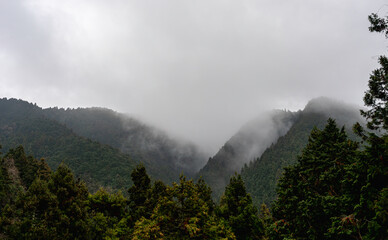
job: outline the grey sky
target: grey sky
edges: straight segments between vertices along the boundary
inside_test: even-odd
[[[384,0],[259,0],[255,1],[207,0],[152,0],[129,1],[125,0],[66,0],[42,0],[32,1],[0,0],[0,96],[19,98],[36,103],[41,106],[78,107],[100,106],[135,115],[178,136],[191,140],[212,151],[216,151],[240,126],[265,110],[275,108],[296,110],[304,107],[309,99],[320,96],[327,96],[362,105],[362,99],[370,73],[377,65],[377,56],[386,53],[387,42],[382,35],[369,33],[367,17],[370,13],[379,11],[380,15],[387,15],[388,9]]]

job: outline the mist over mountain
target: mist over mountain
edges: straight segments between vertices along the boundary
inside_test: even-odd
[[[82,137],[76,134],[64,125],[52,119],[47,118],[40,107],[21,100],[11,99],[0,99],[0,143],[5,151],[23,145],[27,154],[30,154],[39,159],[44,158],[52,169],[56,169],[62,161],[73,169],[77,177],[80,177],[87,185],[91,191],[96,191],[101,187],[105,187],[115,189],[122,189],[132,184],[129,174],[140,161],[140,160],[119,151],[119,150],[105,144]]]
[[[239,172],[243,165],[261,156],[265,149],[269,147],[273,143],[281,136],[285,135],[298,117],[299,113],[289,112],[291,111],[272,110],[274,111],[267,112],[245,124],[236,134],[232,136],[216,154],[214,157],[210,158],[206,165],[200,170],[197,176],[202,176],[207,183],[212,187],[214,197],[219,197],[222,193],[230,178],[235,172]]]
[[[205,164],[206,156],[193,144],[187,141],[174,139],[161,130],[143,123],[136,119],[109,109],[101,108],[89,108],[67,109],[50,108],[44,110],[46,116],[54,119],[64,124],[78,134],[96,141],[109,145],[146,163],[151,174],[155,178],[170,182],[177,179],[181,173],[191,177]]]
[[[301,152],[307,143],[309,135],[314,127],[321,129],[324,127],[328,118],[333,118],[341,128],[343,125],[349,137],[353,139],[357,139],[355,135],[352,131],[352,126],[357,122],[364,125],[365,121],[361,116],[359,112],[359,107],[335,100],[323,97],[311,100],[302,111],[298,114],[298,118],[288,132],[277,140],[277,142],[264,151],[261,156],[242,169],[241,174],[246,184],[247,191],[251,193],[254,201],[257,204],[265,203],[269,204],[277,197],[275,192],[277,181],[283,172],[283,168],[292,165],[297,161],[297,157]]]
[[[354,123],[363,121],[359,114],[358,107],[327,98],[321,97],[310,101],[303,111],[294,112],[275,110],[264,113],[247,123],[223,145],[217,153],[206,162],[207,157],[199,148],[190,142],[172,138],[166,133],[129,116],[104,108],[89,108],[67,109],[50,108],[44,109],[32,104],[16,99],[1,99],[1,143],[6,149],[23,144],[28,152],[39,158],[47,158],[48,164],[55,168],[62,161],[66,162],[95,189],[99,186],[111,186],[115,188],[130,184],[129,173],[137,163],[143,162],[153,179],[158,179],[168,182],[176,181],[181,173],[189,177],[202,177],[212,187],[213,195],[217,198],[221,195],[231,176],[243,168],[242,175],[247,184],[247,188],[252,194],[256,202],[271,202],[274,198],[276,182],[284,167],[295,162],[297,155],[307,142],[307,138],[313,126],[322,127],[329,117],[336,119],[339,125],[345,125],[350,128]],[[104,148],[106,153],[100,160],[98,155]],[[348,134],[354,137],[350,130]],[[265,186],[264,191],[261,186]]]
[[[354,104],[350,104],[343,101],[338,100],[326,97],[319,97],[313,99],[308,102],[303,111],[303,112],[308,113],[313,113],[322,114],[328,118],[330,117],[336,119],[338,123],[341,123],[342,125],[346,125],[346,127],[351,128],[355,122],[365,123],[365,119],[360,115],[360,111],[361,107]]]
[[[153,179],[167,182],[178,181],[180,173],[192,177],[205,162],[206,158],[204,154],[200,152],[196,146],[186,141],[175,140],[162,131],[147,125],[135,119],[105,108],[71,109],[63,109],[53,108],[43,109],[33,104],[21,100],[0,98],[0,143],[5,151],[23,144],[27,153],[39,158],[45,158],[50,167],[55,169],[62,161],[70,166],[88,185],[91,190],[95,190],[102,186],[116,189],[125,188],[131,185],[130,173],[137,164],[143,163]]]

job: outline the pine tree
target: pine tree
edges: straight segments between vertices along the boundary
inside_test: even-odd
[[[381,67],[373,71],[370,77],[369,84],[368,82],[369,88],[365,93],[364,102],[367,107],[371,107],[368,111],[361,110],[362,115],[366,117],[369,121],[367,126],[371,129],[377,129],[381,127],[386,130],[388,129],[388,60],[386,56],[379,56],[379,62]],[[388,38],[388,17],[384,18],[379,18],[377,14],[370,14],[369,19],[371,25],[368,29],[372,32],[381,32],[385,33],[386,38]]]
[[[247,240],[254,239],[260,239],[263,234],[263,226],[261,221],[259,220],[257,208],[252,204],[252,200],[251,196],[247,192],[244,183],[240,175],[231,176],[229,185],[225,187],[225,192],[221,199],[219,209],[219,215],[227,221],[231,227],[237,239]]]
[[[360,180],[364,180],[365,184],[361,187],[360,198],[360,202],[356,206],[354,215],[358,226],[358,234],[371,239],[388,239],[388,177],[388,115],[388,60],[386,56],[380,56],[379,61],[381,67],[373,71],[369,81],[369,88],[365,93],[364,102],[366,106],[370,108],[369,110],[360,112],[369,120],[368,125],[369,129],[380,130],[380,137],[374,133],[360,134],[365,136],[368,144],[360,161],[358,171]],[[387,39],[388,37],[388,17],[381,18],[376,14],[370,14],[369,19],[371,25],[368,29],[372,32],[384,32]]]
[[[133,186],[129,188],[128,192],[129,194],[129,200],[130,214],[132,219],[131,222],[134,223],[143,216],[149,217],[152,211],[152,209],[146,207],[147,200],[150,198],[151,181],[147,173],[145,168],[143,165],[139,165],[131,172],[131,177],[133,184]]]
[[[130,234],[130,230],[128,226],[123,226],[122,222],[126,222],[127,212],[126,208],[127,206],[127,199],[123,196],[121,192],[113,193],[108,193],[105,189],[101,189],[92,195],[89,195],[88,202],[88,239],[113,239],[118,238],[123,239],[125,236]]]
[[[307,145],[300,156],[296,165],[286,168],[283,177],[279,180],[278,191],[278,198],[273,207],[274,217],[278,220],[275,224],[275,231],[280,238],[287,237],[314,239],[324,239],[327,231],[332,225],[331,218],[345,214],[352,210],[353,206],[349,199],[342,197],[347,190],[342,182],[347,175],[346,171],[346,167],[354,163],[357,155],[357,144],[349,140],[346,135],[344,129],[338,129],[334,120],[329,119],[324,130],[313,129]]]
[[[223,220],[218,218],[210,209],[215,205],[209,198],[211,194],[209,188],[200,180],[197,184],[191,180],[187,181],[185,177],[181,176],[179,183],[175,183],[170,187],[166,187],[164,192],[160,197],[156,205],[150,218],[142,217],[135,224],[133,235],[133,239],[236,239],[231,230]]]

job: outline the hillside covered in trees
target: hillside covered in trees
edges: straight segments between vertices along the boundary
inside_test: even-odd
[[[366,127],[359,123],[352,125],[353,132],[349,133],[343,125],[353,121],[352,114],[339,109],[340,115],[323,115],[312,102],[302,111],[289,131],[252,163],[243,168],[242,175],[234,174],[230,178],[218,203],[213,200],[211,187],[201,178],[196,181],[190,180],[182,174],[176,182],[168,183],[153,179],[146,173],[147,166],[112,147],[76,134],[63,123],[48,117],[37,106],[13,99],[0,101],[0,110],[3,114],[0,119],[0,140],[4,146],[0,159],[0,238],[7,239],[247,239],[388,239],[388,58],[382,55],[379,59],[380,67],[372,72],[364,99],[367,108],[360,111],[366,122]],[[372,32],[383,32],[388,39],[388,19],[372,14],[369,18]],[[122,191],[100,188],[94,189],[113,180]],[[258,209],[249,193],[250,188],[256,201],[269,202],[270,208],[264,203]],[[276,197],[272,190],[278,177]],[[122,181],[123,176],[128,176],[130,180]],[[72,168],[81,177],[75,177]],[[25,152],[33,152],[33,157]],[[271,177],[265,178],[266,172]]]
[[[243,167],[241,171],[241,175],[245,182],[248,190],[252,195],[254,202],[258,205],[262,203],[270,204],[276,197],[276,187],[278,180],[283,175],[283,168],[296,163],[298,155],[302,154],[302,149],[306,146],[311,130],[315,127],[321,129],[324,127],[328,118],[332,118],[336,120],[338,126],[345,126],[345,131],[352,140],[361,140],[352,131],[352,126],[358,122],[365,126],[364,121],[360,115],[358,110],[355,106],[349,105],[333,100],[326,98],[318,98],[310,101],[303,111],[299,112],[298,118],[287,133],[279,138],[276,143],[267,148],[261,156]]]
[[[229,181],[230,177],[234,175],[235,172],[239,172],[242,167],[259,156],[269,147],[276,142],[278,138],[284,135],[290,128],[298,118],[299,113],[295,113],[288,111],[274,110],[247,123],[235,134],[230,138],[214,156],[210,158],[206,164],[197,174],[197,178],[202,177],[206,182],[212,188],[215,199],[220,199],[225,187]]]
[[[329,117],[335,119],[340,126],[345,125],[347,133],[354,140],[358,138],[352,131],[352,126],[359,121],[365,127],[365,122],[359,113],[358,107],[324,97],[320,97],[312,100],[307,104],[304,110],[296,112],[284,111],[277,110],[270,113],[265,117],[258,118],[250,122],[241,128],[217,153],[214,157],[210,158],[206,165],[198,172],[197,177],[202,176],[212,189],[215,199],[219,199],[231,176],[236,172],[241,173],[243,178],[247,185],[248,192],[252,194],[254,201],[258,206],[264,202],[268,204],[274,200],[276,195],[275,191],[277,181],[283,172],[282,169],[287,166],[296,163],[297,155],[300,154],[302,149],[307,143],[309,135],[314,126],[321,128],[325,125]]]
[[[139,159],[147,164],[147,168],[153,177],[168,182],[179,180],[179,174],[183,173],[191,178],[205,163],[206,159],[205,154],[199,151],[198,147],[191,143],[182,140],[178,140],[171,137],[166,133],[154,127],[148,125],[132,117],[115,112],[109,109],[99,108],[89,108],[67,109],[49,108],[43,110],[43,114],[47,117],[65,125],[78,135],[91,139],[110,146],[130,155],[133,159]]]
[[[38,158],[45,158],[50,167],[54,169],[62,162],[66,164],[73,170],[75,174],[83,179],[91,190],[97,190],[100,186],[116,189],[121,189],[132,183],[128,173],[132,171],[137,164],[141,162],[146,166],[152,178],[162,180],[168,183],[178,180],[181,172],[191,178],[206,158],[192,144],[179,142],[171,138],[164,133],[146,125],[136,120],[117,113],[111,110],[99,108],[79,109],[61,109],[55,108],[43,109],[33,104],[21,100],[0,98],[0,141],[5,151],[19,145],[23,145],[27,153],[32,154]]]
[[[118,189],[131,183],[128,174],[140,161],[129,156],[110,146],[76,135],[72,130],[61,124],[42,115],[42,109],[32,104],[22,101],[14,99],[0,99],[0,141],[5,152],[22,144],[26,151],[39,159],[43,157],[51,168],[56,169],[62,161],[73,169],[76,175],[82,178],[87,184],[91,190],[96,190],[102,186]]]

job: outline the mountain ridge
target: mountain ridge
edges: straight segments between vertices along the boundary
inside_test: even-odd
[[[365,120],[360,116],[358,106],[351,105],[335,100],[324,97],[313,99],[309,102],[301,113],[299,118],[286,134],[278,139],[276,143],[272,145],[257,159],[242,168],[241,173],[242,177],[246,183],[247,191],[250,192],[256,205],[263,203],[270,205],[272,201],[276,198],[276,191],[277,181],[283,172],[283,168],[296,163],[298,156],[307,143],[308,138],[314,127],[321,129],[324,127],[328,118],[333,118],[339,126],[344,126],[349,137],[354,140],[359,140],[352,130],[352,126],[357,122],[365,125]]]

